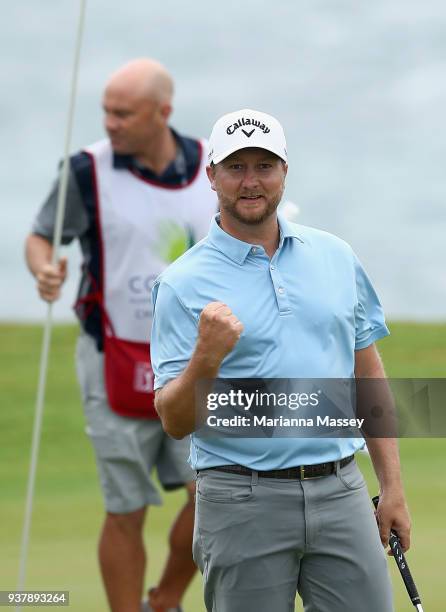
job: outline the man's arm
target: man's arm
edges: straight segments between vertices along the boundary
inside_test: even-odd
[[[52,302],[59,298],[61,287],[66,277],[67,271],[67,259],[62,257],[56,265],[51,264],[53,250],[52,245],[60,182],[58,177],[54,183],[34,222],[31,234],[27,237],[25,247],[25,256],[28,267],[37,281],[37,287],[40,297],[46,301]],[[75,172],[70,168],[68,179],[66,202],[62,239],[62,244],[69,244],[74,238],[83,234],[88,228],[88,217],[83,204],[81,195]],[[87,157],[86,163],[90,163]]]
[[[404,553],[410,546],[410,518],[404,494],[401,473],[398,445],[396,438],[374,438],[366,436],[367,445],[380,486],[380,500],[377,510],[377,515],[381,540],[384,546],[387,548],[391,529],[398,533]],[[386,379],[383,365],[374,343],[366,348],[355,352],[355,375],[357,379],[369,378]]]
[[[198,329],[198,338],[192,356],[186,367],[180,375],[155,392],[155,407],[160,417],[165,431],[174,438],[180,439],[191,433],[197,428],[196,399],[196,387],[198,382],[216,378],[222,361],[237,343],[243,330],[243,326],[227,305],[220,302],[212,302],[205,307],[201,314]],[[164,314],[169,317],[169,312]]]

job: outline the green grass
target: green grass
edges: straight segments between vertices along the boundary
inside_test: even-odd
[[[96,542],[102,519],[103,511],[92,450],[83,430],[83,417],[75,375],[73,353],[77,331],[75,326],[56,326],[54,330],[40,452],[28,565],[27,587],[31,589],[62,589],[71,591],[71,609],[75,612],[100,612],[107,610],[96,561]],[[0,379],[1,399],[0,426],[3,436],[0,448],[0,535],[1,555],[0,590],[14,589],[16,584],[38,370],[41,330],[36,326],[0,325]],[[407,495],[413,519],[413,546],[408,559],[421,592],[426,612],[443,612],[446,608],[443,580],[444,570],[443,549],[446,533],[444,518],[446,511],[445,440],[427,439],[401,440],[401,452]],[[444,376],[446,360],[446,325],[395,324],[391,324],[392,337],[382,340],[380,347],[388,375],[398,377],[427,377]],[[169,527],[184,497],[182,492],[165,496],[165,506],[150,510],[146,530],[150,558],[147,585],[155,584],[166,554],[166,538]],[[203,612],[201,581],[198,576],[185,599],[186,612]],[[391,559],[397,612],[413,609]],[[371,494],[377,489],[367,456],[360,456],[359,460],[368,480]]]
[[[446,325],[413,323],[390,323],[389,328],[392,334],[378,343],[379,349],[385,363],[387,376],[397,378],[421,378],[446,377]]]

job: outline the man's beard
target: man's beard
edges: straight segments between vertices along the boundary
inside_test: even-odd
[[[266,202],[266,206],[256,214],[248,212],[241,212],[237,207],[239,199],[238,197],[235,201],[228,198],[221,192],[217,193],[221,209],[233,218],[241,223],[248,225],[259,225],[275,213],[282,197],[284,189],[283,188],[278,192],[269,197],[263,196]],[[250,194],[242,194],[246,196]]]

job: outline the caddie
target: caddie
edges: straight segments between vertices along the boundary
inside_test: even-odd
[[[154,280],[168,264],[206,234],[210,219],[217,209],[217,203],[206,176],[207,142],[177,133],[169,124],[172,110],[173,82],[165,67],[152,59],[136,59],[119,68],[108,80],[103,97],[104,123],[108,137],[86,147],[70,158],[70,174],[62,241],[65,245],[78,237],[83,255],[83,268],[76,310],[82,329],[77,348],[77,367],[89,435],[94,447],[106,509],[99,545],[99,561],[110,609],[114,612],[140,612],[146,564],[143,530],[148,506],[161,504],[161,499],[150,473],[155,467],[164,490],[186,487],[188,498],[172,527],[169,539],[169,555],[158,585],[150,591],[143,610],[154,612],[179,611],[182,597],[196,570],[191,554],[194,508],[194,474],[187,462],[189,449],[186,441],[175,441],[165,434],[153,406],[153,374],[150,361],[149,339],[152,311],[150,291]],[[51,263],[58,186],[57,180],[34,223],[26,245],[27,264],[37,280],[37,289],[43,299],[51,302],[58,298],[66,273],[66,261],[62,259],[55,267]],[[161,560],[152,557],[152,563],[160,564]]]

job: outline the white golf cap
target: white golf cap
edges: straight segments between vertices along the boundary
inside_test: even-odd
[[[279,121],[272,116],[259,111],[248,109],[243,109],[225,115],[218,119],[212,130],[209,142],[209,163],[217,164],[236,151],[246,148],[254,147],[268,150],[287,162],[287,156],[286,141],[283,129]]]

